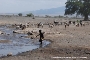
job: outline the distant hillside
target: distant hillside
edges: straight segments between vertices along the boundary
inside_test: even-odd
[[[22,13],[24,14],[33,13],[35,15],[64,15],[65,9],[64,5],[63,7],[54,8],[48,9],[42,9],[34,11],[28,11]]]

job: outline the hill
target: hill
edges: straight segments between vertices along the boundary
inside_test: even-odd
[[[32,11],[28,11],[22,13],[24,14],[33,13],[35,15],[64,15],[65,9],[64,5],[63,7],[54,8],[48,9],[43,9]]]

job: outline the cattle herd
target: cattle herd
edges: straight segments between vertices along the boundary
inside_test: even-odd
[[[53,28],[55,26],[65,25],[65,28],[68,26],[72,25],[77,27],[82,26],[80,27],[87,25],[89,25],[88,21],[87,23],[86,23],[80,20],[81,21],[76,20],[78,21],[70,21],[60,22],[54,21],[51,23],[48,22],[44,23],[40,22],[35,24],[33,24],[29,22],[25,24],[20,24],[22,23],[18,24],[13,24],[12,26],[17,28],[15,29],[19,29],[23,30],[27,28],[33,27],[38,28],[44,28],[45,25],[49,27],[47,28]]]

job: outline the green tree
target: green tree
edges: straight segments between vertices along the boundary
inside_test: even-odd
[[[35,16],[31,13],[27,14],[27,17],[31,17]]]
[[[19,13],[18,16],[22,16],[22,13]]]
[[[90,15],[90,0],[66,0],[68,1],[64,4],[66,4],[65,15],[71,15],[76,13],[76,15],[80,15],[84,16],[84,20],[88,20],[88,16]]]
[[[57,17],[62,18],[64,17],[60,15]]]
[[[46,18],[50,18],[52,16],[46,15],[45,16]]]

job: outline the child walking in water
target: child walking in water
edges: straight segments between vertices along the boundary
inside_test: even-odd
[[[39,42],[42,44],[42,40],[44,37],[44,36],[41,30],[39,30],[39,35],[38,35],[35,37],[40,36]]]

